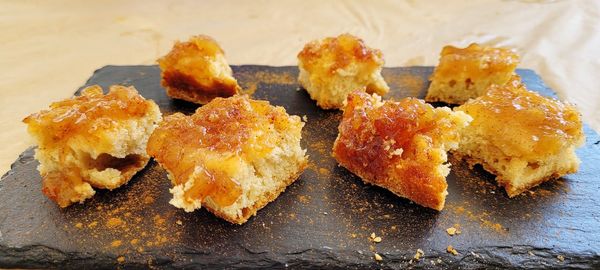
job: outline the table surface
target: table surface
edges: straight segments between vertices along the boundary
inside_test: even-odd
[[[300,0],[286,1],[175,1],[119,1],[39,1],[0,1],[0,141],[5,142],[0,151],[0,174],[5,173],[18,155],[32,143],[21,120],[29,114],[47,107],[50,102],[69,97],[97,69],[106,65],[154,64],[156,59],[167,52],[175,40],[202,33],[215,37],[225,50],[230,64],[261,64],[279,66],[296,64],[296,55],[308,40],[348,32],[360,36],[371,46],[383,50],[388,67],[422,65],[436,65],[440,49],[447,44],[462,46],[472,42],[513,47],[522,57],[520,68],[534,69],[561,98],[577,103],[585,119],[596,130],[600,130],[600,88],[597,83],[597,72],[600,68],[600,1],[592,0],[569,1],[551,0],[491,0],[479,1],[457,0],[450,3],[446,0],[426,1],[335,1]]]
[[[529,192],[511,199],[493,181],[493,177],[478,167],[471,169],[465,163],[450,157],[451,171],[447,178],[449,193],[444,211],[439,212],[419,206],[384,189],[364,184],[358,177],[341,167],[330,155],[342,112],[320,110],[304,91],[298,91],[297,67],[233,66],[242,87],[257,89],[253,96],[284,107],[290,114],[307,116],[302,142],[310,158],[308,169],[276,199],[242,226],[227,223],[203,210],[187,213],[168,204],[170,184],[163,169],[154,160],[126,185],[113,191],[101,191],[84,203],[61,209],[40,193],[41,181],[31,149],[24,153],[0,185],[0,267],[45,267],[111,269],[118,267],[143,269],[150,265],[160,269],[187,268],[260,268],[289,266],[295,268],[430,268],[434,267],[476,269],[488,267],[563,268],[600,268],[600,197],[596,196],[599,189],[600,137],[586,125],[587,143],[576,152],[582,161],[579,172],[554,181],[547,182]],[[168,98],[160,85],[159,69],[155,66],[108,66],[96,72],[87,84],[98,84],[104,87],[117,83],[135,86],[143,96],[154,100],[166,115],[176,112],[192,113],[198,105]],[[393,89],[385,98],[424,97],[432,67],[384,68],[383,75]],[[518,70],[526,86],[545,95],[553,94],[532,70]],[[463,232],[451,237],[445,230],[453,225]],[[381,237],[380,244],[369,240],[371,232]],[[445,251],[449,244],[460,253],[454,256]],[[425,251],[421,259],[413,259],[417,249]],[[382,262],[374,261],[374,252],[384,257]]]

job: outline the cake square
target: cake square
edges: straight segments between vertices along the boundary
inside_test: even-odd
[[[349,34],[343,34],[336,37],[331,37],[320,40],[309,42],[298,55],[299,76],[298,80],[302,87],[306,89],[312,99],[316,101],[318,106],[324,109],[338,109],[342,107],[349,93],[353,91],[358,90],[384,95],[390,90],[381,74],[384,61],[381,51],[366,46],[363,40]]]
[[[112,190],[128,182],[134,174],[145,167],[150,158],[145,149],[148,138],[161,118],[160,110],[155,103],[140,96],[134,87],[126,87],[117,85],[111,86],[108,94],[104,95],[101,88],[96,85],[83,89],[80,96],[52,103],[49,110],[43,110],[29,116],[23,120],[28,126],[28,131],[37,143],[35,158],[41,163],[38,167],[43,181],[43,193],[62,207],[66,207],[76,202],[82,202],[95,194],[95,188]]]
[[[469,101],[454,109],[471,115],[474,119],[470,126],[462,131],[460,146],[454,153],[459,157],[463,157],[470,165],[481,164],[484,169],[495,175],[497,183],[505,189],[509,197],[513,197],[547,180],[557,178],[577,171],[580,162],[575,153],[575,149],[583,144],[585,139],[580,114],[573,105],[542,96],[527,89],[516,75],[505,86],[493,85],[483,96]]]
[[[377,94],[370,95],[357,91],[349,95],[339,127],[339,133],[333,147],[333,155],[339,164],[358,176],[365,182],[385,188],[400,196],[413,201],[420,205],[439,210],[443,209],[447,192],[447,184],[445,179],[450,170],[447,161],[447,151],[458,147],[460,130],[468,124],[471,118],[463,112],[453,112],[447,107],[435,108],[421,100],[414,98],[407,98],[397,101],[382,101]]]
[[[152,135],[148,144],[148,152],[167,171],[174,188],[169,191],[174,195],[171,204],[188,212],[204,207],[216,215],[232,223],[243,224],[260,209],[278,197],[303,171],[307,164],[306,150],[301,148],[301,131],[304,125],[299,116],[289,116],[283,107],[272,106],[266,101],[251,100],[247,95],[238,95],[228,98],[218,98],[199,108],[190,116],[177,113],[166,117]]]
[[[232,75],[232,70],[225,58],[224,52],[217,42],[213,38],[203,35],[193,36],[186,42],[176,42],[170,52],[166,55],[158,59],[159,66],[161,70],[161,83],[170,97],[200,104],[205,104],[217,97],[227,97],[232,96],[242,91],[236,80]]]
[[[475,98],[484,94],[490,85],[494,84],[501,85],[507,83],[514,73],[516,67],[519,62],[519,56],[510,50],[505,48],[498,48],[483,46],[474,43],[465,48],[458,48],[451,46],[445,46],[442,50],[439,63],[436,67],[431,77],[431,82],[425,100],[429,102],[443,102],[451,104],[462,104],[471,98]]]

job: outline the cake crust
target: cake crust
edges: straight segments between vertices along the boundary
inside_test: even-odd
[[[447,186],[445,178],[449,172],[446,151],[457,147],[459,136],[458,130],[469,124],[470,117],[463,113],[456,114],[446,107],[436,109],[420,100],[413,98],[406,98],[399,101],[390,101],[382,102],[379,96],[356,91],[349,95],[347,104],[344,109],[344,115],[339,127],[339,133],[333,148],[333,155],[340,165],[359,176],[365,182],[383,187],[402,197],[407,198],[423,206],[442,211],[444,206]]]
[[[229,97],[239,93],[241,89],[235,79],[232,75],[232,71],[225,58],[223,50],[213,38],[204,35],[192,36],[187,42],[176,42],[172,49],[169,53],[158,60],[159,66],[161,70],[161,83],[167,92],[167,95],[171,97],[201,104],[205,104],[217,97]]]

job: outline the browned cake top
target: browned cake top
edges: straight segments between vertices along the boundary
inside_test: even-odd
[[[37,137],[39,146],[47,148],[47,147],[59,146],[75,135],[89,136],[88,139],[92,140],[99,131],[113,129],[118,125],[117,121],[144,117],[151,108],[152,102],[144,99],[133,87],[111,86],[108,94],[104,95],[100,86],[95,85],[87,88],[82,91],[80,96],[52,103],[49,110],[43,110],[27,117],[22,121],[28,124],[30,132]],[[98,138],[98,143],[102,143],[102,139]]]
[[[434,147],[443,150],[443,143],[449,141],[455,142],[459,140],[455,124],[448,117],[450,111],[440,111],[418,99],[412,98],[406,98],[396,102],[389,101],[376,105],[367,93],[355,92],[349,96],[339,128],[339,136],[338,141],[334,147],[334,155],[340,163],[363,178],[389,188],[396,192],[401,191],[403,195],[423,205],[435,208],[439,203],[436,195],[443,193],[446,189],[445,177],[437,172],[437,167],[445,162],[444,157],[434,152]]]
[[[505,48],[498,48],[482,46],[472,42],[467,48],[459,48],[452,46],[445,46],[442,50],[440,57],[440,63],[436,68],[436,75],[445,76],[451,76],[455,73],[462,72],[476,77],[481,76],[488,76],[497,72],[512,72],[516,67],[519,61],[519,56],[510,50]]]
[[[281,138],[279,134],[286,131],[297,119],[289,117],[283,108],[271,106],[267,101],[261,101],[251,100],[247,95],[228,98],[216,98],[211,102],[197,109],[194,115],[188,116],[178,113],[166,117],[149,139],[147,150],[164,167],[174,175],[173,181],[175,185],[184,184],[192,173],[199,168],[203,171],[200,179],[185,195],[190,198],[203,198],[209,195],[218,205],[227,206],[235,202],[242,192],[240,185],[230,177],[235,170],[240,159],[248,161],[263,157],[270,152]]]
[[[516,76],[512,81],[503,86],[492,85],[486,94],[476,99],[471,100],[457,108],[472,116],[474,120],[471,124],[473,128],[480,128],[489,139],[494,141],[494,144],[505,152],[510,152],[510,156],[525,157],[537,157],[555,154],[569,146],[575,144],[583,138],[581,116],[574,106],[554,99],[544,97],[534,92],[528,90],[522,85]]]
[[[170,61],[180,59],[187,55],[191,52],[193,52],[206,57],[214,57],[219,54],[224,54],[224,52],[217,42],[209,36],[203,35],[196,35],[198,36],[193,36],[187,41],[183,42],[177,41],[167,56],[160,59],[159,58],[159,62],[169,63]]]
[[[349,34],[343,34],[336,37],[329,37],[322,40],[309,42],[298,55],[298,59],[302,62],[302,67],[311,72],[317,72],[325,74],[335,73],[337,69],[344,68],[353,63],[359,63],[366,66],[369,70],[378,68],[384,64],[382,53],[379,50],[370,48],[364,44],[363,40]]]

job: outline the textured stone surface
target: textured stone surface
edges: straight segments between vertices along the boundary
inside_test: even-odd
[[[289,113],[308,116],[303,136],[311,161],[309,168],[288,190],[243,226],[231,225],[202,210],[188,214],[169,205],[169,183],[163,170],[153,161],[127,185],[114,191],[102,191],[84,204],[61,209],[42,195],[40,179],[31,150],[24,152],[0,182],[0,267],[43,268],[146,268],[151,265],[161,269],[198,267],[217,268],[263,268],[268,267],[323,268],[432,268],[441,266],[455,268],[600,268],[600,137],[586,125],[587,143],[578,153],[583,162],[579,173],[541,185],[525,195],[509,199],[503,190],[495,186],[492,176],[478,168],[472,171],[463,163],[451,158],[452,171],[448,178],[449,194],[445,210],[440,213],[420,207],[383,189],[367,185],[341,167],[330,157],[330,150],[336,135],[340,112],[319,110],[305,92],[297,90],[296,67],[234,66],[234,72],[244,89],[256,89],[255,98],[269,99],[273,104],[285,106]],[[153,66],[108,66],[97,71],[87,83],[105,86],[118,83],[135,85],[142,95],[155,100],[166,115],[177,110],[191,114],[198,105],[168,99],[159,84],[159,70]],[[387,97],[424,96],[431,67],[386,68],[383,75],[393,89]],[[529,88],[547,95],[553,94],[531,70],[518,70]],[[450,237],[445,231],[456,223],[462,233]],[[456,256],[446,252],[447,245],[452,245],[460,253]],[[372,232],[383,239],[379,244],[369,241]],[[413,258],[418,248],[425,253],[418,261]],[[380,263],[374,260],[375,251],[384,259]]]

